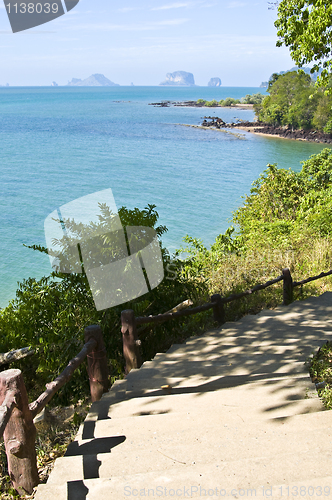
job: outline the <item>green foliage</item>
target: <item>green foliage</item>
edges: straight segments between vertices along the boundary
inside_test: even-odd
[[[332,118],[330,118],[327,122],[323,130],[324,130],[324,132],[328,134],[332,134]]]
[[[320,0],[281,0],[278,6],[278,18],[275,25],[278,30],[277,34],[280,39],[276,42],[278,47],[284,45],[290,48],[291,57],[299,67],[314,61],[312,69],[312,73],[316,71],[321,67],[323,70],[321,75],[317,81],[318,85],[327,85],[329,73],[331,73],[332,37],[332,3]]]
[[[289,126],[296,129],[308,129],[315,128],[322,131],[332,116],[332,96],[327,96],[320,90],[315,89],[312,81],[309,75],[293,71],[281,75],[273,74],[269,86],[270,95],[266,97],[263,101],[254,108],[260,121],[270,123],[276,126]]]
[[[320,384],[322,387],[318,389],[318,393],[324,404],[327,409],[332,409],[332,346],[331,342],[327,341],[323,346],[319,348],[318,352],[313,356],[307,360],[308,369],[313,382]]]
[[[203,99],[199,99],[195,102],[197,102],[197,104],[205,104],[206,102],[207,101]]]
[[[0,311],[0,352],[30,345],[36,349],[36,355],[14,364],[23,370],[30,398],[35,398],[42,389],[43,385],[56,377],[79,351],[83,345],[83,329],[90,324],[99,324],[103,331],[111,372],[111,377],[120,376],[123,370],[122,343],[120,320],[121,311],[128,308],[133,309],[136,315],[152,315],[167,311],[182,301],[190,298],[197,303],[204,294],[204,285],[193,280],[186,282],[177,272],[178,262],[172,262],[167,250],[162,249],[165,278],[159,286],[148,293],[128,303],[102,311],[96,310],[85,273],[77,274],[54,273],[39,280],[31,278],[20,284],[16,297],[8,306]],[[154,205],[148,205],[144,210],[120,208],[119,213],[123,226],[152,226],[160,236],[166,232],[166,226],[157,226],[158,216]],[[154,355],[158,341],[167,346],[180,335],[179,323],[160,326],[148,332],[148,341],[142,345],[144,359]],[[88,378],[86,374],[86,368],[82,366],[54,400],[54,404],[67,402],[71,399],[78,400],[88,392]],[[99,228],[106,232],[103,246],[96,249],[96,255],[101,249],[107,257],[114,251],[106,233],[113,225],[113,215],[106,206],[100,205]],[[82,225],[66,221],[67,227],[71,224],[72,238],[81,238],[93,233],[96,228],[94,224]],[[72,241],[67,238],[59,242],[63,250],[63,260]],[[42,246],[34,249],[45,251]]]
[[[301,172],[297,173],[290,170],[278,169],[276,165],[270,165],[254,183],[249,195],[245,199],[244,205],[234,212],[234,220],[239,226],[241,234],[251,238],[257,237],[257,233],[261,233],[270,241],[274,239],[281,239],[285,240],[285,236],[304,234],[306,231],[312,235],[321,236],[326,236],[331,233],[332,211],[332,151],[326,148],[321,153],[311,156],[308,160],[304,161]]]
[[[248,94],[243,98],[240,101],[241,103],[246,104],[261,104],[263,100],[266,96],[260,93],[255,93],[257,94]]]
[[[218,237],[209,250],[201,240],[188,236],[184,239],[187,246],[179,250],[183,258],[182,272],[187,278],[200,280],[206,284],[210,293],[220,293],[226,296],[233,293],[241,292],[280,275],[285,267],[290,268],[294,279],[299,280],[331,269],[332,253],[331,239],[332,217],[332,150],[327,149],[303,162],[302,172],[297,173],[290,170],[278,169],[276,165],[271,164],[253,184],[250,194],[245,197],[243,206],[234,212],[233,221],[237,226],[236,230],[232,227]],[[282,302],[282,285],[275,285],[270,288],[230,304],[226,307],[226,320],[233,320],[249,312],[257,312],[266,307],[274,307]],[[313,294],[319,294],[328,289],[331,290],[331,276],[312,283],[294,291],[295,297],[305,298]]]
[[[219,104],[220,106],[229,107],[233,106],[240,103],[240,100],[229,97],[228,97],[225,99],[220,101]]]
[[[218,106],[218,101],[214,100],[210,101],[205,101],[205,106],[210,107],[214,107]]]
[[[278,79],[281,75],[282,74],[274,73],[273,73],[270,78],[268,82],[268,93],[271,89],[271,88],[273,85]]]

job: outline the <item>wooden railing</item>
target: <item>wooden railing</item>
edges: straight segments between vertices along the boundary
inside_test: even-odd
[[[21,494],[31,494],[34,488],[39,482],[36,460],[35,443],[36,431],[33,421],[34,417],[43,410],[58,390],[70,380],[77,367],[87,358],[91,397],[92,401],[96,401],[100,399],[103,393],[108,391],[108,372],[106,351],[100,327],[95,324],[84,329],[85,343],[81,351],[70,361],[65,369],[54,381],[46,385],[46,390],[32,403],[28,404],[28,397],[21,371],[17,369],[11,369],[0,372],[0,438],[3,434],[8,465],[8,470],[15,489]]]
[[[85,328],[85,344],[81,351],[69,363],[63,372],[52,382],[46,385],[46,391],[39,396],[34,402],[28,404],[28,398],[21,371],[16,369],[6,370],[0,373],[0,438],[3,434],[4,439],[9,471],[14,487],[21,494],[30,494],[39,481],[36,463],[35,442],[36,430],[32,419],[43,409],[61,387],[70,380],[76,368],[87,358],[91,397],[92,401],[98,401],[104,392],[108,391],[108,373],[106,352],[101,330],[99,326],[93,325]],[[148,324],[157,324],[174,319],[199,313],[212,309],[214,320],[220,324],[225,321],[225,304],[238,300],[283,280],[283,305],[289,305],[293,300],[293,292],[294,288],[323,277],[332,275],[332,270],[294,283],[289,269],[283,269],[282,275],[263,284],[257,285],[251,289],[224,297],[219,294],[212,295],[210,302],[197,307],[189,308],[193,303],[189,300],[185,301],[166,313],[145,317],[135,317],[134,311],[126,310],[121,312],[121,330],[123,338],[123,353],[126,365],[125,370],[127,374],[134,368],[139,368],[142,363],[140,352],[141,339],[139,337],[145,331]],[[7,363],[11,360],[10,356],[4,359]],[[138,330],[138,325],[145,325]]]
[[[219,294],[212,295],[211,301],[198,307],[176,310],[154,316],[140,317],[135,317],[134,310],[126,310],[122,311],[121,316],[123,343],[123,349],[126,365],[126,374],[132,369],[141,367],[141,362],[140,349],[141,341],[139,337],[140,331],[136,327],[140,325],[157,324],[170,320],[203,312],[213,308],[213,319],[221,325],[225,320],[225,304],[235,301],[259,291],[279,282],[283,280],[283,305],[289,305],[293,300],[293,291],[295,287],[301,286],[307,283],[327,276],[332,275],[332,270],[327,272],[323,272],[316,276],[305,279],[297,282],[293,280],[289,269],[285,268],[280,276],[263,284],[259,284],[250,289],[243,292],[223,297]],[[146,330],[145,326],[142,330]]]

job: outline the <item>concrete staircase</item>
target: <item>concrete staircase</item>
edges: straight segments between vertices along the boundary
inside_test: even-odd
[[[47,484],[38,486],[35,500],[93,500],[137,498],[198,498],[205,497],[277,499],[293,498],[310,499],[332,495],[332,413],[324,410],[304,364],[307,357],[327,340],[332,338],[332,293],[326,293],[319,297],[245,317],[241,321],[225,324],[220,328],[189,339],[184,345],[173,345],[166,354],[158,354],[138,370],[132,371],[125,380],[117,382],[101,401],[94,403],[74,442],[69,446],[65,457],[57,459]]]

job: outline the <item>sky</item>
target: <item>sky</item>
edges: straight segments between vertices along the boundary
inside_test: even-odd
[[[272,73],[287,70],[294,66],[286,47],[276,48],[277,33],[274,24],[277,15],[275,10],[269,10],[268,0],[124,0],[118,2],[111,0],[81,0],[76,7],[64,15],[50,22],[32,29],[17,33],[12,33],[3,0],[0,0],[0,84],[14,86],[49,86],[53,81],[65,86],[73,77],[84,79],[92,74],[100,73],[119,85],[131,85],[154,86],[165,80],[166,73],[182,70],[193,73],[196,85],[206,86],[211,77],[220,77],[223,86],[249,86],[258,87],[262,81],[268,80]]]

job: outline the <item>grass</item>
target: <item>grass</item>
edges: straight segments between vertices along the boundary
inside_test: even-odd
[[[314,356],[307,361],[310,375],[317,388],[318,394],[322,401],[326,409],[332,409],[332,343],[328,340],[317,352]]]
[[[54,465],[55,459],[64,455],[69,444],[74,440],[80,425],[87,415],[90,405],[86,399],[85,401],[80,401],[77,405],[65,408],[61,407],[56,407],[46,411],[45,418],[42,422],[36,424],[37,430],[36,448],[37,462],[37,466],[40,479],[40,483],[46,483],[49,475]],[[29,500],[34,498],[34,494],[20,496],[13,488],[8,474],[7,463],[3,440],[1,440],[0,447],[0,496],[1,500],[15,500],[20,499]]]

